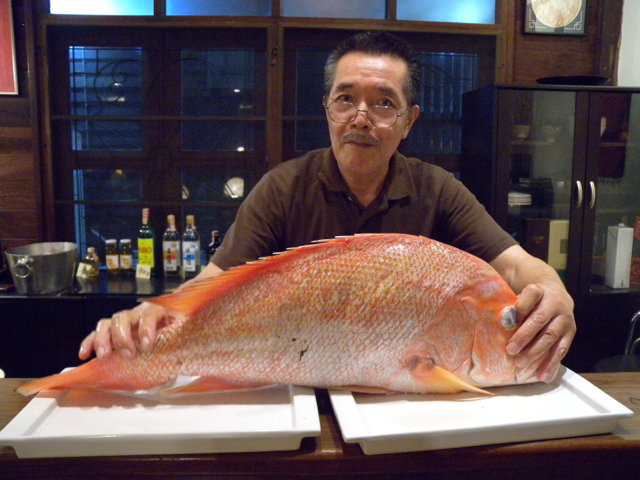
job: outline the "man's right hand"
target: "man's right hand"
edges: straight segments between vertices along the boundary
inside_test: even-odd
[[[97,357],[102,358],[115,350],[127,358],[132,358],[136,355],[138,348],[144,352],[152,350],[155,345],[157,330],[171,323],[182,314],[171,312],[163,307],[149,302],[144,302],[130,310],[124,310],[116,313],[110,318],[100,320],[93,331],[82,341],[79,352],[79,359],[88,360],[94,350]],[[209,263],[195,278],[184,283],[180,288],[203,279],[219,275],[224,271],[213,263]]]
[[[115,350],[127,358],[133,358],[137,352],[137,347],[142,351],[150,351],[155,344],[156,331],[173,320],[176,316],[169,312],[163,307],[148,302],[144,302],[130,310],[124,310],[116,313],[110,318],[100,320],[93,331],[82,341],[79,353],[79,358],[86,361],[94,350],[97,357],[102,358]]]

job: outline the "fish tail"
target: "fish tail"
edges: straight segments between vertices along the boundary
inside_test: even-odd
[[[101,361],[99,363],[98,359],[94,359],[89,362],[71,370],[59,374],[53,375],[35,380],[18,387],[16,391],[25,396],[29,396],[37,393],[43,390],[54,389],[89,387],[102,387],[100,379],[103,376],[104,368]]]

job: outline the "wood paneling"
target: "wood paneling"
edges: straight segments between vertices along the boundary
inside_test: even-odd
[[[570,39],[574,42],[564,41],[560,46],[554,37],[544,36],[546,37],[533,39],[525,38],[518,41],[517,53],[514,58],[514,83],[523,84],[536,83],[537,78],[562,75],[590,75],[595,73],[592,64],[593,55],[586,51],[580,40]]]
[[[602,0],[600,8],[602,19],[600,29],[601,33],[598,40],[599,50],[598,62],[599,74],[611,78],[617,85],[617,73],[619,46],[621,34],[623,4],[623,0]]]
[[[30,9],[27,0],[12,0],[18,72],[19,96],[0,96],[0,239],[3,250],[15,246],[31,243],[42,239],[39,233],[41,222],[40,204],[41,192],[37,147],[34,137],[36,126],[32,115],[33,99],[30,90],[29,65],[33,63],[28,45],[33,42],[27,40],[27,26],[31,26]]]
[[[0,128],[0,145],[2,145],[2,150],[0,154],[11,154],[21,152],[32,152],[35,146],[33,143],[32,128],[28,126],[23,127],[12,126],[8,127]]]
[[[37,225],[38,219],[35,211],[31,210],[24,210],[16,211],[2,210],[0,213],[0,231],[5,231],[10,233],[3,240],[3,248],[8,247],[9,243],[18,244],[27,244],[39,240],[34,233],[33,225]]]
[[[37,207],[37,203],[35,197],[31,193],[37,190],[38,186],[34,184],[33,173],[34,168],[33,159],[30,154],[21,153],[0,155],[0,203],[5,211],[22,211],[24,210],[35,211]]]
[[[29,98],[24,97],[2,96],[0,99],[1,110],[0,111],[0,127],[26,127],[31,128],[31,124],[30,105]],[[7,134],[0,133],[1,137],[7,138]],[[26,92],[26,89],[21,89],[20,92]]]

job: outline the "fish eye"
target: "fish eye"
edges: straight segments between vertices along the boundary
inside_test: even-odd
[[[501,322],[504,328],[509,331],[514,330],[517,326],[516,311],[514,306],[509,306],[504,308],[501,314]]]

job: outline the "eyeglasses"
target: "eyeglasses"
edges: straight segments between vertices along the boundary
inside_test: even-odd
[[[359,110],[356,105],[350,102],[335,101],[324,105],[328,113],[329,118],[333,121],[337,123],[345,124],[353,122],[356,118],[359,112],[365,112],[369,121],[373,126],[383,128],[390,128],[396,123],[398,118],[403,116],[408,110],[409,106],[401,113],[394,107],[378,105],[371,106],[366,110]]]

